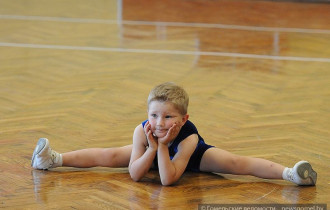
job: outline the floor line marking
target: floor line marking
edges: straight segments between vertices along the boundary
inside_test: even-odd
[[[94,51],[118,52],[135,53],[145,53],[168,54],[189,55],[210,56],[231,57],[246,58],[259,59],[282,60],[293,61],[316,62],[330,62],[330,58],[305,57],[285,56],[262,55],[254,54],[233,53],[223,52],[218,52],[196,51],[170,50],[145,49],[118,48],[104,47],[98,47],[78,46],[56,45],[35,44],[21,43],[12,43],[0,42],[0,47],[15,47],[28,48],[47,49],[70,50]]]
[[[139,21],[127,20],[123,20],[119,22],[124,25],[150,25],[154,26],[159,25],[165,26],[180,27],[190,27],[209,28],[232,29],[237,30],[260,31],[272,32],[305,33],[326,34],[330,34],[330,29],[317,29],[295,28],[271,27],[255,26],[233,25],[226,24],[206,23],[200,23],[178,22],[169,22],[147,21]],[[57,17],[35,16],[8,15],[0,15],[0,19],[24,20],[45,21],[68,22],[84,23],[105,24],[118,24],[117,20],[104,19],[82,18],[75,18]]]

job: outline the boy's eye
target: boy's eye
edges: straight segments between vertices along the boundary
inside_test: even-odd
[[[155,114],[151,114],[151,116],[155,118],[156,117],[158,116]]]
[[[168,116],[170,115],[166,116],[166,118],[172,118],[172,116]]]

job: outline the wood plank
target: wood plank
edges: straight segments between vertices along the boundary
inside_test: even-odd
[[[118,11],[117,1],[65,1],[49,2],[34,0],[29,2],[0,0],[0,105],[0,207],[11,209],[67,208],[88,209],[128,209],[197,208],[198,204],[209,203],[227,204],[244,203],[324,203],[329,204],[330,118],[329,102],[330,78],[329,5],[316,3],[260,1],[148,1],[122,1],[123,11]],[[173,81],[183,86],[190,95],[190,118],[208,143],[238,154],[264,158],[290,166],[302,159],[310,161],[319,175],[316,187],[302,187],[280,180],[264,180],[249,176],[242,176],[187,172],[175,185],[168,187],[161,186],[158,171],[152,171],[140,182],[131,181],[127,168],[116,169],[99,167],[87,169],[59,168],[46,171],[33,170],[30,166],[30,159],[38,138],[47,137],[56,151],[65,152],[90,147],[115,147],[131,144],[133,129],[146,118],[146,100],[151,87],[166,81]],[[268,30],[260,30],[260,27],[301,28],[300,32]],[[175,25],[169,22],[184,23],[204,23],[207,25]],[[117,24],[117,15],[122,12],[122,24]],[[235,26],[231,29],[210,24],[221,24]],[[290,57],[306,58],[308,60],[294,60]],[[156,21],[164,21],[163,25],[156,25]],[[249,29],[237,29],[243,25]],[[309,58],[321,58],[310,62]],[[253,57],[238,57],[247,54]],[[147,8],[136,12],[139,7]],[[264,58],[259,55],[274,56]]]

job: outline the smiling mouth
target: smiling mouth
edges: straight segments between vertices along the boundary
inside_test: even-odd
[[[158,133],[163,133],[167,132],[167,129],[156,129],[155,131]]]
[[[153,133],[153,136],[156,137],[165,135],[167,132],[168,131],[164,129],[160,130],[156,129]]]

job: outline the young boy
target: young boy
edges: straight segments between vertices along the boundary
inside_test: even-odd
[[[162,185],[170,185],[176,182],[186,170],[198,172],[200,171],[241,175],[251,175],[262,178],[269,179],[282,179],[290,181],[300,185],[316,185],[317,174],[307,161],[301,161],[295,164],[294,168],[286,168],[279,164],[264,159],[241,156],[233,154],[205,143],[193,123],[188,120],[189,116],[187,113],[189,98],[184,89],[173,83],[165,83],[155,87],[150,93],[148,99],[148,119],[140,124],[136,127],[133,136],[133,144],[124,147],[101,149],[103,148],[91,148],[60,154],[51,149],[48,140],[44,138],[39,139],[33,154],[31,164],[34,169],[45,169],[63,166],[78,167],[94,167],[98,166],[111,167],[129,167],[129,173],[134,181],[140,181],[152,167],[159,170],[160,177]]]

